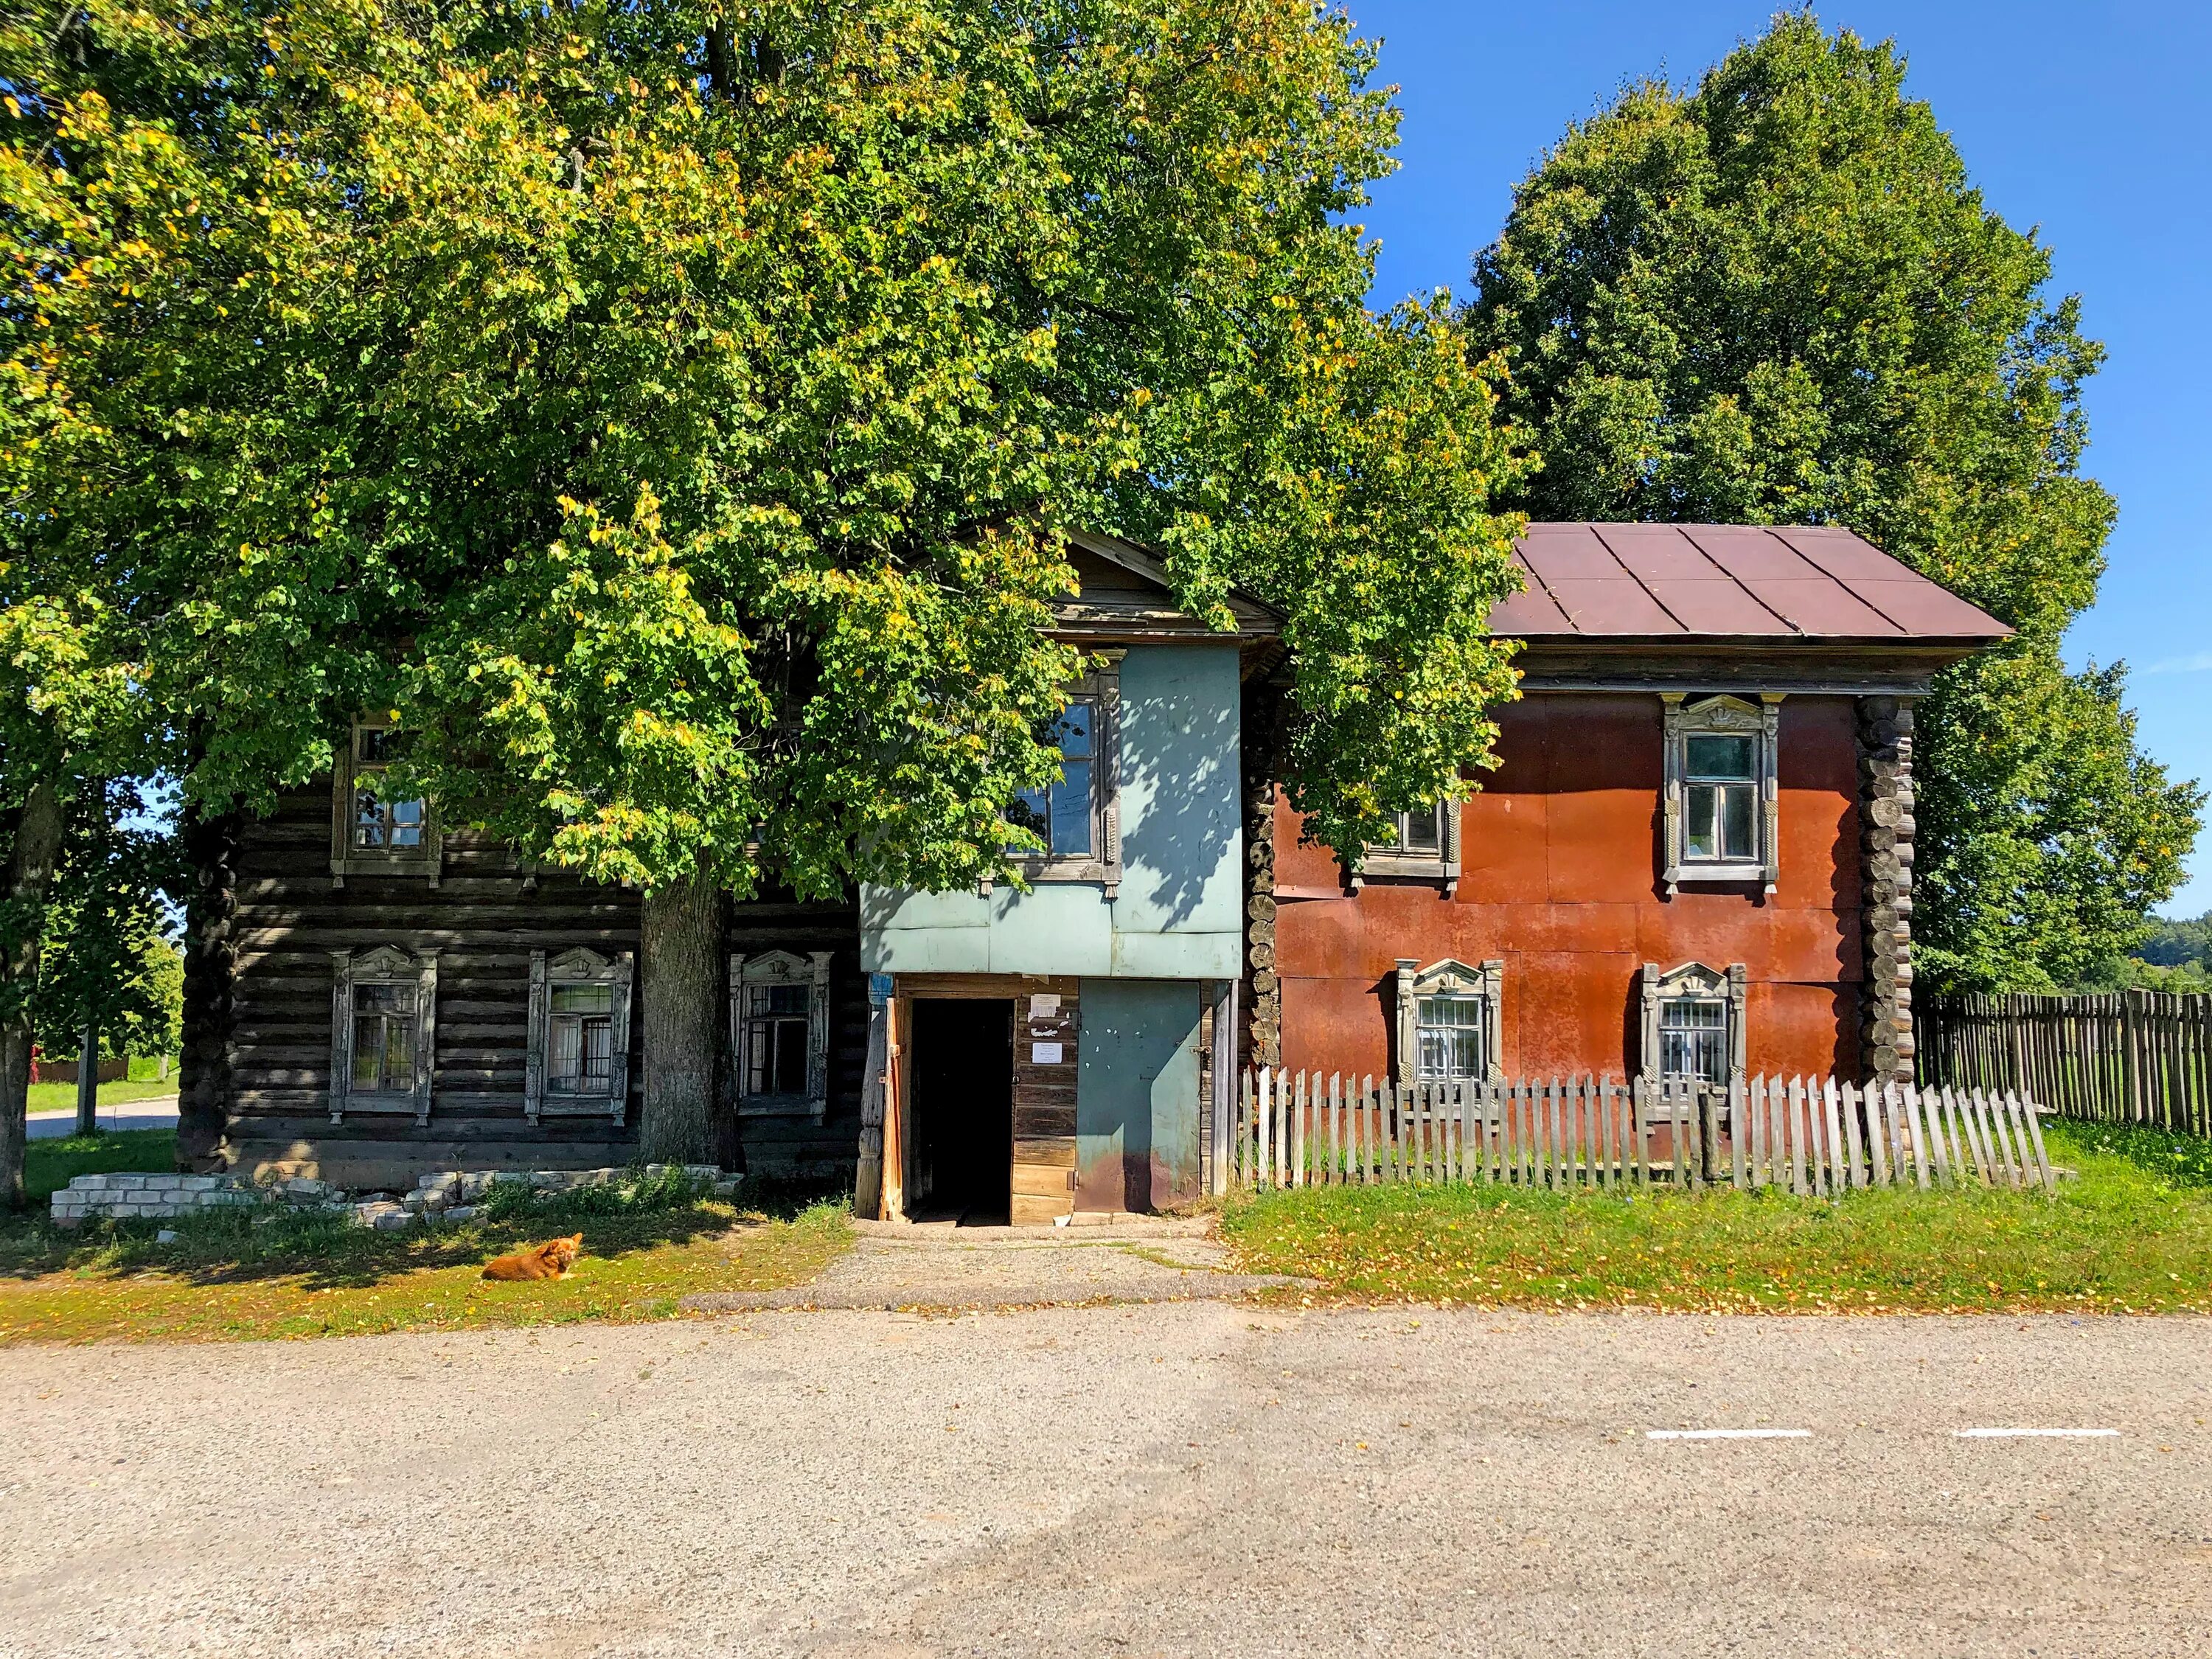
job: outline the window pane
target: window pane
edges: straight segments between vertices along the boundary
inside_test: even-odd
[[[355,798],[355,827],[354,845],[362,848],[379,848],[386,844],[386,818],[381,806],[373,790],[364,786],[356,787]]]
[[[1428,1080],[1476,1078],[1484,1073],[1483,1025],[1485,1006],[1481,999],[1462,996],[1423,998],[1417,1006],[1417,1076]]]
[[[1685,842],[1685,857],[1692,860],[1711,860],[1719,858],[1717,787],[1711,785],[1692,784],[1686,788]]]
[[[1725,1084],[1729,1074],[1729,1011],[1725,1002],[1700,997],[1667,1000],[1661,1006],[1662,1073],[1666,1076]]]
[[[594,1016],[580,1019],[581,1078],[586,1085],[596,1090],[605,1090],[611,1079],[611,1023],[609,1018]]]
[[[1687,775],[1693,778],[1735,781],[1753,779],[1753,738],[1747,737],[1691,736],[1686,739]]]
[[[758,984],[749,988],[749,1013],[755,1016],[776,1015],[804,1015],[807,1013],[810,988],[802,984]]]
[[[1737,785],[1726,789],[1723,793],[1723,839],[1727,857],[1748,860],[1757,857],[1757,842],[1754,829],[1755,801],[1753,786]]]
[[[422,844],[424,819],[424,801],[418,799],[393,804],[390,811],[390,844],[394,847],[418,847]]]
[[[397,732],[391,728],[362,726],[356,729],[355,757],[358,763],[373,764],[384,763],[394,757],[397,751]]]
[[[1036,835],[1049,848],[1050,841],[1049,797],[1046,790],[1023,791],[1008,805],[1007,816],[1009,822]],[[1036,849],[1024,847],[1012,850],[1018,854],[1033,854]]]
[[[1092,756],[1094,712],[1089,702],[1079,700],[1070,704],[1060,717],[1054,739],[1066,759],[1089,759]]]
[[[573,1089],[580,1070],[582,1043],[581,1022],[574,1018],[554,1019],[550,1030],[548,1078],[550,1086],[562,1090]]]
[[[556,1014],[576,1014],[608,1013],[611,1007],[611,986],[603,982],[556,984],[551,988],[551,1012]]]
[[[1051,826],[1049,848],[1054,854],[1087,854],[1092,851],[1091,817],[1091,762],[1071,760],[1063,765],[1061,780],[1051,791],[1050,809]]]
[[[403,1016],[412,1015],[415,988],[410,984],[393,982],[372,982],[354,987],[354,1006],[357,1012],[391,1013]]]
[[[780,1094],[803,1095],[806,1088],[807,1027],[802,1021],[778,1020],[773,1026],[775,1050],[774,1091]]]
[[[1401,844],[1408,852],[1435,853],[1440,850],[1442,836],[1439,811],[1432,808],[1402,815],[1401,820]]]

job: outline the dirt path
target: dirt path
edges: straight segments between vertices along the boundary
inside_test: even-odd
[[[2187,1655],[2212,1627],[2212,1323],[2196,1320],[1755,1320],[1382,1311],[1280,1312],[1212,1300],[928,1318],[878,1312],[769,1313],[631,1327],[191,1347],[17,1348],[0,1353],[0,1393],[16,1437],[0,1513],[0,1651],[10,1655],[407,1656],[1487,1654]],[[2012,1426],[2117,1428],[2097,1438],[1959,1438],[1956,1430]],[[1804,1429],[1802,1437],[1658,1441],[1650,1430]]]

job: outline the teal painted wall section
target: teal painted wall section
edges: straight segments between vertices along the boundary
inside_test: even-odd
[[[1085,1212],[1154,1211],[1194,1200],[1200,1194],[1199,1064],[1201,1002],[1199,987],[1190,982],[1111,979],[1083,983],[1077,1104],[1077,1210]]]
[[[1131,647],[1121,664],[1119,757],[1123,877],[1114,902],[1096,884],[1040,884],[1030,892],[922,894],[866,887],[861,894],[861,951],[866,972],[1006,973],[1147,979],[1234,979],[1240,972],[1242,836],[1239,811],[1239,652],[1226,643]]]

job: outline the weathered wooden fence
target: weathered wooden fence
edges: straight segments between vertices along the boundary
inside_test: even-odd
[[[2202,1135],[2212,1134],[2212,996],[2134,992],[2105,995],[2067,996],[1964,994],[1924,998],[1916,1013],[1917,1069],[1922,1085],[2016,1090],[2057,1115],[2145,1124]]]
[[[1393,1182],[1483,1182],[1544,1188],[1773,1187],[1808,1196],[1887,1185],[1948,1186],[1971,1180],[2002,1187],[2051,1187],[2051,1176],[2033,1104],[2012,1091],[1840,1084],[1832,1078],[1755,1078],[1723,1088],[1595,1079],[1402,1085],[1309,1072],[1256,1070],[1242,1076],[1231,1157],[1222,1163],[1224,1179],[1246,1188]]]

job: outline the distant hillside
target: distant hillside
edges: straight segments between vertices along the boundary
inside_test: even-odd
[[[2081,988],[2087,989],[2108,990],[2129,987],[2179,993],[2212,993],[2212,911],[2193,920],[2150,919],[2151,933],[2128,957],[2114,965],[2114,973],[2098,976],[2102,982]]]

